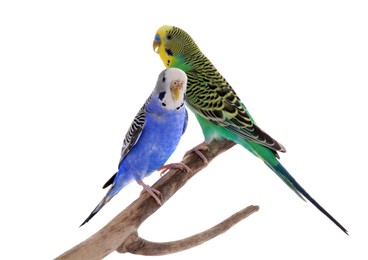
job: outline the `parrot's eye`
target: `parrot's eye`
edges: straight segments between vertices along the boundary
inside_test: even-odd
[[[173,39],[172,38],[172,35],[167,35],[166,39],[169,40]]]

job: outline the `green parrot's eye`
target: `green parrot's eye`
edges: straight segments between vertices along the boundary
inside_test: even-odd
[[[173,39],[172,38],[172,35],[168,34],[170,35],[167,35],[166,39],[169,40]]]

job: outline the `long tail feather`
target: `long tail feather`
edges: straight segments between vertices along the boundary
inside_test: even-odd
[[[90,214],[86,219],[80,226],[80,227],[87,223],[93,216],[97,214],[106,203],[110,201],[112,197],[107,194],[96,207]]]
[[[297,193],[297,195],[303,199],[303,201],[305,197],[308,200],[318,209],[334,223],[344,232],[348,235],[348,231],[331,215],[314,199],[309,195],[306,191],[289,173],[282,165],[279,161],[276,165],[272,165],[268,162],[264,161],[268,167],[272,169],[293,191]]]

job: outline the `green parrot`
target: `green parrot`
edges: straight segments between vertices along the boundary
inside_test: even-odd
[[[279,158],[278,152],[285,152],[283,145],[278,142],[260,128],[259,128],[250,114],[231,86],[217,70],[211,62],[200,50],[189,34],[183,30],[174,26],[166,25],[159,28],[156,33],[153,44],[154,51],[158,53],[164,64],[168,68],[172,67],[181,69],[187,74],[188,78],[186,97],[186,103],[190,109],[195,115],[202,129],[205,138],[204,142],[191,150],[197,153],[206,162],[208,161],[199,150],[206,149],[206,144],[215,139],[226,139],[231,140],[241,145],[254,155],[259,158],[282,179],[282,181],[292,189],[300,198],[308,200],[334,223],[344,232],[348,234],[347,230],[306,192],[306,191],[289,173],[278,160]]]

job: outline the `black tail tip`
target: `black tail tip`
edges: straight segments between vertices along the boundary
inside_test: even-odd
[[[92,212],[87,218],[79,227],[81,227],[89,221],[97,212]]]
[[[81,227],[89,221],[85,220],[79,227],[80,228]]]
[[[348,229],[347,231],[344,227],[342,230],[345,234],[349,236]]]

